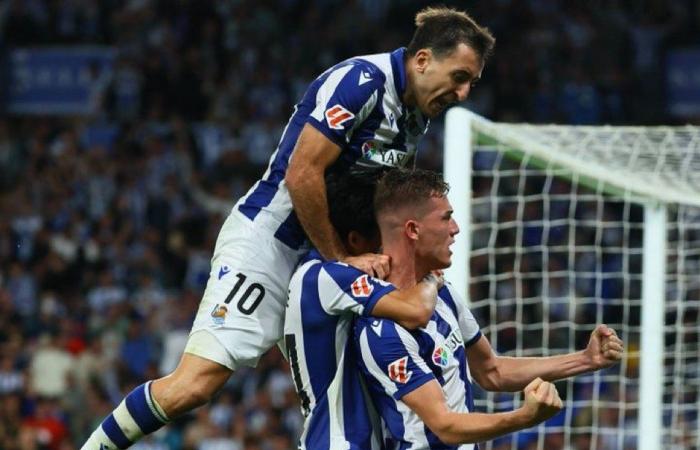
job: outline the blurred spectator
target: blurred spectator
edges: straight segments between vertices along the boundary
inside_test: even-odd
[[[51,335],[44,332],[39,338],[37,348],[33,353],[29,366],[29,387],[34,394],[49,399],[60,399],[69,391],[69,376],[74,364],[74,358],[65,348],[65,339],[62,334]],[[46,406],[46,401],[41,406]]]

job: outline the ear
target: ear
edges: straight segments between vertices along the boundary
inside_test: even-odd
[[[405,222],[404,229],[406,235],[409,239],[414,240],[418,240],[419,236],[419,223],[414,220],[409,220]]]
[[[363,240],[362,236],[356,231],[353,230],[349,232],[347,239],[348,250],[351,254],[356,255],[361,253],[361,248]]]
[[[349,232],[347,240],[348,250],[352,255],[358,255],[370,252],[376,252],[380,245],[379,235],[368,238],[354,230]]]
[[[424,73],[424,72],[431,61],[433,57],[432,50],[427,48],[418,50],[414,56],[414,62],[416,71],[420,73]]]

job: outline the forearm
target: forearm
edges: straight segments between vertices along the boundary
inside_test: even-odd
[[[534,425],[528,417],[524,413],[522,409],[500,413],[487,414],[481,413],[449,413],[449,425],[444,428],[439,436],[440,440],[446,444],[451,445],[455,445],[467,443],[475,443],[487,441]]]
[[[582,351],[568,354],[546,357],[497,357],[494,373],[497,377],[492,377],[494,391],[520,391],[535,378],[539,377],[547,381],[553,381],[577,375],[582,373],[591,371],[595,369],[589,359],[588,360]]]
[[[296,178],[293,188],[289,189],[290,195],[297,217],[309,239],[317,250],[327,259],[343,259],[347,253],[337,233],[330,223],[327,201],[325,181],[322,173],[307,171],[301,176]]]
[[[381,303],[376,306],[372,314],[381,317],[386,317],[394,320],[406,329],[414,329],[422,327],[426,325],[430,319],[434,310],[437,298],[438,286],[437,281],[430,279],[426,279],[409,288],[400,290],[396,290],[387,295],[390,301]]]

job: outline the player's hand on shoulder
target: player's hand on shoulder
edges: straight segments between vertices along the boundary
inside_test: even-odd
[[[376,278],[382,279],[386,279],[390,272],[390,257],[382,254],[368,253],[356,256],[348,256],[341,261],[356,268]]]
[[[617,335],[615,330],[605,325],[598,325],[591,334],[587,348],[584,350],[584,354],[589,358],[591,364],[595,370],[610,367],[621,360],[624,350],[624,346],[623,342]]]
[[[521,408],[526,415],[530,424],[533,425],[540,423],[556,415],[563,407],[562,401],[554,384],[543,380],[538,377],[527,385],[524,390],[524,404]]]

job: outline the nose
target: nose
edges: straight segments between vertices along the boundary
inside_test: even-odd
[[[470,91],[471,84],[469,83],[463,83],[465,84],[460,85],[456,91],[456,94],[459,102],[466,100]]]
[[[454,236],[460,232],[460,231],[459,227],[457,223],[453,218],[451,221],[452,228],[451,226],[450,235],[453,236]]]

